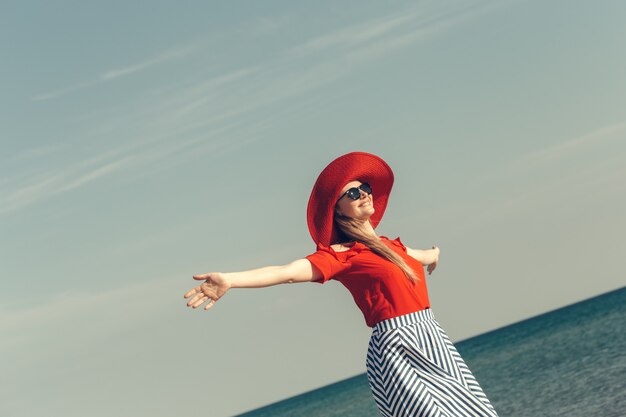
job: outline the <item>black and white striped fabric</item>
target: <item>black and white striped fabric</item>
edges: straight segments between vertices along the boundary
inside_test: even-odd
[[[380,322],[375,326],[370,340],[366,362],[368,379],[376,403],[383,416],[390,417],[497,417],[497,413],[485,395],[469,369],[446,334],[435,320],[431,308]]]

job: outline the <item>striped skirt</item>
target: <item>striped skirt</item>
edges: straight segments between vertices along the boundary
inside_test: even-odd
[[[485,395],[469,369],[444,331],[435,320],[431,309],[427,309],[383,321],[375,325],[369,344],[366,364],[369,383],[376,403],[383,416],[390,417],[457,417],[461,416],[482,417],[497,417],[497,413]]]

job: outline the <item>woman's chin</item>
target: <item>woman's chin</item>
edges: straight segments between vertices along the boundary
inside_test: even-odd
[[[375,212],[375,210],[373,206],[363,210],[363,211],[358,218],[360,220],[366,221],[370,219],[370,218]]]

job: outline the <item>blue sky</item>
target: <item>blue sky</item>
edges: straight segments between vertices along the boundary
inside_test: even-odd
[[[0,27],[2,51],[0,117],[0,342],[2,383],[0,413],[4,415],[170,415],[196,412],[200,400],[217,416],[232,415],[363,372],[369,330],[347,291],[336,283],[291,285],[258,290],[233,290],[209,312],[188,310],[181,296],[193,285],[191,275],[216,270],[228,271],[285,263],[315,250],[305,225],[306,202],[318,172],[336,156],[356,149],[381,155],[394,169],[396,180],[390,204],[378,231],[416,248],[442,247],[440,267],[427,280],[435,314],[455,341],[623,286],[626,282],[620,261],[625,251],[626,105],[625,5],[621,2],[519,1],[325,2],[298,4],[291,2],[152,2],[150,8],[139,2],[15,2],[2,5]]]

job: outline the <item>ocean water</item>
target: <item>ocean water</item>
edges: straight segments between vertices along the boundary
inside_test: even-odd
[[[456,343],[457,348],[501,417],[557,417],[561,416],[576,417],[626,417],[626,287],[574,304]],[[289,416],[296,417],[379,417],[368,386],[366,375],[362,374],[240,415],[247,417]]]

